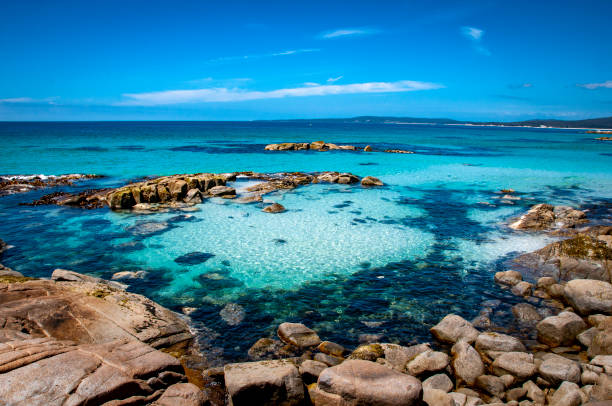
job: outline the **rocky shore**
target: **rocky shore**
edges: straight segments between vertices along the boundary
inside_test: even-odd
[[[450,313],[431,329],[433,341],[409,346],[373,341],[351,350],[320,337],[315,331],[300,323],[279,324],[276,337],[262,337],[248,350],[249,361],[208,369],[193,347],[188,324],[177,315],[143,297],[126,292],[123,285],[63,270],[55,270],[50,280],[34,280],[6,268],[0,268],[0,400],[9,405],[97,404],[114,405],[143,404],[166,405],[427,405],[431,406],[516,405],[596,406],[612,404],[612,227],[589,223],[587,212],[563,206],[537,205],[508,225],[519,233],[545,233],[560,239],[537,251],[515,258],[509,269],[492,275],[496,282],[520,299],[512,308],[513,323],[522,326],[520,330],[497,324],[491,316],[499,303],[484,303],[480,314],[471,321]],[[322,174],[240,175],[262,180],[251,193],[260,193],[319,181],[352,184],[360,181],[353,175],[327,172]]]
[[[352,185],[360,183],[363,187],[382,186],[383,182],[372,176],[360,177],[351,173],[329,172],[312,173],[292,172],[273,173],[239,172],[220,174],[205,173],[172,175],[154,178],[112,189],[89,190],[76,194],[64,192],[54,192],[29,204],[34,205],[44,205],[49,204],[89,208],[109,207],[114,210],[129,209],[152,212],[167,207],[180,208],[202,203],[207,198],[216,197],[231,199],[238,198],[239,203],[251,203],[262,202],[263,196],[279,190],[287,190],[315,183],[331,183]],[[256,183],[239,192],[229,185],[238,179],[256,181]],[[263,209],[267,212],[278,212],[277,210]]]

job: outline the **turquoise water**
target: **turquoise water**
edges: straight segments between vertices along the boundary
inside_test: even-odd
[[[256,171],[260,172],[337,170],[379,177],[387,186],[373,189],[356,186],[316,184],[265,196],[267,200],[281,203],[289,210],[276,216],[261,212],[261,205],[246,205],[223,199],[209,199],[194,211],[177,211],[147,215],[61,207],[19,206],[54,190],[37,191],[0,198],[0,237],[13,246],[1,259],[4,264],[31,276],[47,277],[57,267],[109,278],[120,270],[146,271],[143,279],[123,280],[132,291],[144,294],[179,312],[187,307],[204,348],[222,359],[241,359],[258,338],[272,335],[278,322],[299,320],[317,329],[324,337],[354,346],[364,334],[382,335],[385,340],[405,343],[429,338],[428,327],[450,311],[474,318],[483,300],[499,299],[510,304],[513,299],[493,284],[492,274],[518,253],[535,250],[550,241],[545,236],[514,232],[503,225],[511,217],[540,202],[577,205],[612,201],[612,143],[599,142],[581,130],[557,130],[404,125],[376,125],[299,123],[0,123],[0,174],[35,174],[96,173],[107,177],[86,181],[66,190],[120,185],[143,176],[201,172]],[[363,146],[414,150],[412,155],[353,152],[263,152],[266,143],[317,140]],[[233,326],[218,314],[229,303],[238,303],[244,311],[242,322]],[[514,188],[522,199],[511,204],[501,201],[498,189]],[[249,184],[239,180],[233,186],[240,190]]]

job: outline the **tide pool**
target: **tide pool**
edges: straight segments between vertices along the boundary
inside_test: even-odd
[[[124,280],[129,290],[146,295],[179,313],[187,307],[203,348],[221,359],[243,360],[249,347],[260,337],[271,336],[280,321],[300,321],[318,330],[322,336],[353,347],[364,334],[380,335],[387,341],[406,343],[416,340],[429,340],[428,328],[451,311],[473,319],[483,300],[498,299],[510,304],[514,299],[494,284],[492,274],[519,253],[536,250],[551,241],[542,235],[510,231],[506,221],[539,202],[574,205],[609,204],[612,199],[612,143],[599,142],[581,130],[567,130],[446,126],[292,123],[163,123],[0,123],[0,174],[37,174],[94,173],[106,176],[64,187],[0,197],[0,237],[14,247],[5,252],[2,263],[29,276],[49,277],[54,268],[64,268],[110,279],[116,271],[146,271],[142,279]],[[379,188],[331,184],[315,184],[264,196],[266,201],[281,203],[288,211],[278,214],[262,213],[262,204],[240,204],[234,200],[208,199],[194,211],[174,211],[147,215],[103,209],[86,210],[68,207],[19,205],[57,190],[69,191],[118,186],[144,176],[202,172],[248,171],[262,172],[335,170],[379,177],[386,185]],[[339,151],[321,152],[263,152],[267,143],[316,140],[384,149],[411,149],[415,155]],[[219,312],[229,303],[237,303],[245,319],[236,326],[224,321]],[[503,201],[500,189],[513,188],[521,200]],[[240,180],[231,185],[240,190],[248,184]]]

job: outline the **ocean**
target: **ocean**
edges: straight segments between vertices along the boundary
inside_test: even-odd
[[[0,197],[0,238],[12,245],[0,262],[28,276],[48,277],[56,267],[110,279],[116,271],[146,271],[141,279],[125,280],[129,291],[141,293],[177,312],[188,313],[202,348],[216,360],[244,360],[250,346],[260,337],[272,337],[279,322],[303,322],[325,338],[353,347],[372,336],[402,344],[431,340],[428,329],[451,311],[469,319],[476,316],[482,302],[492,300],[510,304],[516,299],[493,283],[493,272],[508,268],[516,255],[544,247],[552,237],[510,230],[507,222],[538,202],[588,207],[612,202],[612,145],[580,130],[423,125],[298,122],[110,122],[88,123],[0,123],[0,175],[55,175],[72,173],[97,174],[105,176],[62,187]],[[288,211],[280,214],[263,213],[261,204],[247,205],[224,199],[209,199],[192,211],[175,211],[147,215],[98,209],[20,205],[57,190],[71,191],[116,186],[149,176],[204,172],[226,173],[236,171],[276,172],[297,171],[336,171],[379,177],[386,186],[377,188],[331,184],[314,184],[265,196],[266,200],[281,203]],[[317,140],[377,149],[408,149],[415,154],[338,151],[263,151],[266,143],[309,142]],[[501,189],[514,189],[520,200],[502,199]],[[251,183],[240,180],[233,184],[239,191]]]

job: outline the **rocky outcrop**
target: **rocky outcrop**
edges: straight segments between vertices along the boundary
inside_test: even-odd
[[[285,211],[286,211],[285,207],[278,203],[273,203],[273,204],[266,206],[261,210],[267,213],[281,213]]]
[[[361,181],[361,185],[364,186],[383,186],[384,184],[380,179],[370,176],[365,176]]]
[[[65,175],[50,175],[52,176],[36,175],[8,176],[0,176],[0,196],[8,195],[27,192],[36,189],[61,186],[69,186],[79,181],[102,177],[98,175],[88,174],[69,174]]]
[[[28,280],[18,283],[0,283],[0,327],[24,332],[36,338],[51,337],[61,340],[70,340],[80,344],[93,343],[103,343],[120,339],[141,341],[155,348],[162,348],[189,342],[192,336],[186,323],[175,314],[143,296],[126,292],[108,283],[97,281],[88,281],[85,277],[80,281]]]
[[[387,153],[405,154],[414,154],[414,152],[413,151],[397,149],[387,149],[383,151]]]
[[[525,214],[510,224],[510,228],[517,230],[546,230],[554,228],[569,228],[587,222],[585,212],[565,206],[554,206],[546,204],[539,204],[534,206]]]
[[[323,141],[314,141],[316,142],[308,143],[303,142],[297,143],[290,143],[270,144],[265,146],[264,150],[269,151],[298,151],[307,150],[320,151],[341,150],[356,151],[357,147],[350,145],[339,145],[331,143],[327,143]]]

